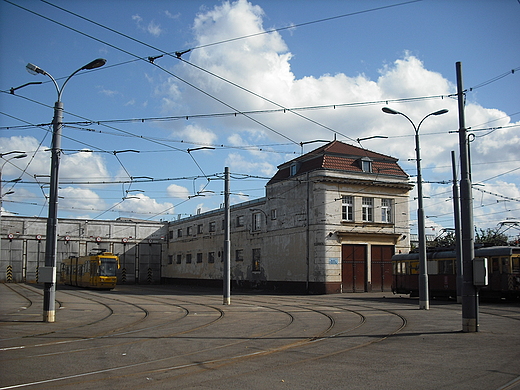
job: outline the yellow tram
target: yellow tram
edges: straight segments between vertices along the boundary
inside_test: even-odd
[[[116,273],[120,266],[118,257],[112,253],[108,252],[103,252],[98,254],[78,257],[73,256],[63,260],[61,267],[61,282],[68,285],[102,289],[112,289],[116,286],[117,278]]]

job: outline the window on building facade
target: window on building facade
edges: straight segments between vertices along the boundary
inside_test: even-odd
[[[297,163],[295,163],[290,166],[290,176],[295,176],[297,173],[299,169],[299,164]]]
[[[372,161],[371,159],[367,157],[364,157],[359,160],[360,162],[361,168],[363,172],[371,173],[372,171]]]
[[[254,213],[253,216],[253,226],[252,224],[253,231],[259,231],[261,228],[261,213]]]
[[[203,232],[203,224],[199,224],[198,226],[197,224],[197,234],[202,234]]]
[[[208,263],[214,263],[215,261],[215,252],[209,252],[208,255]]]
[[[193,235],[193,228],[194,227],[190,226],[188,227],[187,228],[187,236],[189,236]]]
[[[178,229],[177,232],[177,236],[178,238],[182,237],[182,229]]]
[[[243,255],[243,249],[237,249],[236,252],[236,256],[235,258],[238,263],[238,261],[242,261],[244,260]]]
[[[277,218],[277,211],[276,209],[272,209],[271,212],[271,220],[276,220]]]
[[[391,223],[392,221],[392,200],[390,199],[381,199],[381,213],[382,211],[381,219],[383,223]]]
[[[181,264],[182,262],[182,256],[181,254],[177,254],[177,258],[176,262],[177,264]]]
[[[209,223],[209,231],[211,232],[215,232],[216,230],[216,223],[213,221]]]
[[[244,226],[244,216],[242,215],[236,217],[236,225],[237,227],[241,227]]]
[[[168,255],[168,264],[173,264],[173,255]]]
[[[203,259],[203,257],[202,253],[197,253],[197,263],[202,263]]]
[[[174,238],[174,234],[172,229],[170,232],[169,230],[169,239],[173,239]]]
[[[347,221],[353,221],[354,200],[353,196],[349,196],[346,195],[342,196],[342,220]]]
[[[373,198],[363,197],[362,200],[362,220],[366,222],[373,222]]]
[[[253,261],[252,264],[252,270],[253,272],[257,272],[261,271],[260,263],[261,259],[261,249],[259,248],[255,248],[253,249],[252,250],[252,257]]]
[[[186,257],[186,264],[191,264],[192,262],[192,254],[187,254]]]

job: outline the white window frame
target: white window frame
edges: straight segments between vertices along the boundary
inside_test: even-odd
[[[381,221],[384,223],[391,223],[393,222],[392,217],[392,199],[384,198],[382,199],[381,200]]]
[[[353,221],[354,219],[354,197],[349,195],[343,195],[342,198],[342,220],[345,221]]]
[[[373,210],[374,198],[367,197],[363,197],[362,200],[362,221],[365,222],[372,222],[374,221]]]

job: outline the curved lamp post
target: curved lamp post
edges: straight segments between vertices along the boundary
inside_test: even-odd
[[[418,223],[419,249],[419,309],[429,310],[429,295],[428,284],[427,265],[426,248],[425,225],[425,219],[423,207],[422,179],[419,134],[420,126],[427,117],[441,115],[447,113],[448,109],[444,109],[428,114],[422,119],[417,126],[414,123],[408,116],[400,112],[387,107],[383,107],[382,111],[388,114],[401,115],[405,117],[413,126],[415,133],[416,156],[417,172],[418,204],[418,209],[417,213]]]
[[[40,275],[44,283],[43,322],[55,322],[55,300],[56,276],[57,225],[58,197],[58,180],[60,157],[63,105],[61,101],[61,97],[65,86],[74,75],[82,70],[89,70],[101,67],[106,63],[106,60],[99,58],[87,64],[73,72],[65,81],[60,88],[55,79],[48,73],[34,64],[29,63],[26,67],[27,71],[32,74],[41,74],[49,77],[54,84],[57,92],[57,100],[54,106],[53,133],[51,153],[50,191],[49,196],[49,209],[46,230],[45,266]]]

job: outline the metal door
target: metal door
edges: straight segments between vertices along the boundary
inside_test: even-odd
[[[366,291],[366,257],[367,249],[365,245],[356,245],[344,244],[342,247],[342,292],[362,292]]]
[[[371,273],[372,291],[391,291],[392,277],[392,265],[391,260],[394,253],[394,247],[389,245],[373,245],[371,248]]]

